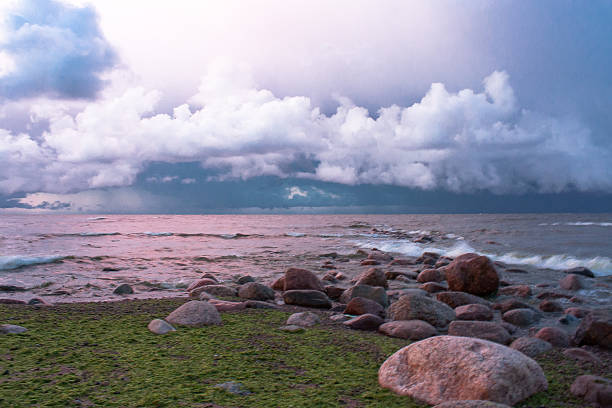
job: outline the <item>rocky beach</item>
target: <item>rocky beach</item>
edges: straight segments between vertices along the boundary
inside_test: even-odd
[[[183,289],[184,299],[131,300],[143,286],[117,285],[114,295],[126,300],[120,302],[88,304],[103,321],[107,316],[106,308],[139,315],[138,337],[153,345],[160,341],[168,345],[167,352],[186,346],[180,341],[166,340],[185,335],[208,336],[223,327],[228,319],[251,325],[250,332],[227,334],[238,336],[282,336],[283,340],[271,346],[279,355],[264,358],[257,341],[240,352],[267,359],[271,365],[284,365],[287,347],[306,336],[340,337],[341,355],[352,354],[354,340],[361,344],[356,351],[376,352],[361,363],[371,367],[361,378],[372,390],[348,397],[353,391],[342,386],[352,369],[340,374],[330,367],[324,381],[339,385],[329,401],[312,404],[298,399],[273,403],[277,406],[394,406],[395,402],[407,406],[474,407],[551,407],[611,407],[612,327],[612,276],[597,276],[585,266],[556,271],[508,264],[470,252],[453,257],[428,251],[415,258],[372,248],[343,254],[335,252],[320,253],[315,261],[294,264],[280,273],[261,276],[243,274],[225,278],[212,272],[203,272]],[[40,296],[28,300],[1,298],[2,332],[11,333],[0,337],[0,342],[7,344],[21,337],[21,348],[34,348],[28,336],[40,336],[36,328],[57,308],[64,313],[85,307],[77,304],[51,305]],[[267,406],[255,379],[246,373],[224,382],[222,395],[218,387],[201,406]],[[1,361],[5,374],[0,386],[15,393],[24,375],[19,360],[9,351]],[[285,386],[300,387],[302,373],[310,371],[306,363]],[[234,355],[229,342],[206,352]],[[309,387],[319,390],[324,383],[315,383],[302,390],[304,395],[310,395]],[[86,372],[88,367],[77,359],[70,364]],[[165,406],[172,395],[159,399],[159,406]],[[139,405],[133,401],[118,403],[122,406]],[[60,388],[69,393],[71,386],[66,383]],[[201,364],[212,364],[209,356]],[[59,326],[45,330],[61,331]],[[105,403],[112,405],[112,396]],[[239,359],[238,366],[247,362]]]

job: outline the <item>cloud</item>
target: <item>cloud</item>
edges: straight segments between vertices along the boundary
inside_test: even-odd
[[[42,191],[60,193],[107,187],[130,185],[150,162],[182,163],[195,161],[219,174],[215,180],[246,179],[258,176],[294,177],[346,184],[384,184],[432,190],[441,189],[456,192],[488,191],[499,193],[582,191],[612,191],[612,159],[610,151],[594,146],[589,128],[570,118],[549,116],[521,108],[506,72],[496,71],[483,80],[482,90],[465,89],[450,93],[442,83],[434,83],[420,101],[405,107],[394,105],[381,108],[374,114],[343,97],[334,115],[326,115],[305,96],[278,97],[268,90],[258,88],[244,70],[222,61],[210,69],[197,93],[187,103],[176,107],[171,114],[156,114],[155,110],[162,97],[160,92],[139,87],[103,92],[101,98],[75,114],[67,110],[38,108],[34,121],[48,121],[50,127],[38,137],[0,129],[0,191],[5,193]]]
[[[0,41],[0,98],[16,99],[37,96],[42,94],[59,98],[93,98],[106,84],[99,76],[117,63],[117,57],[113,49],[104,37],[99,27],[96,12],[92,6],[74,7],[55,0],[22,0],[9,10],[2,23]]]
[[[308,197],[308,193],[309,192],[301,190],[298,186],[294,186],[287,189],[289,190],[289,194],[287,195],[287,199],[292,200],[296,197],[301,197],[305,198]]]

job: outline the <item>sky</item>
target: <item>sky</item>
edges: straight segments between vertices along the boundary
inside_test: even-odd
[[[612,34],[612,3],[608,1],[526,0],[339,1],[232,1],[4,0],[0,5],[0,212],[267,212],[612,212]]]

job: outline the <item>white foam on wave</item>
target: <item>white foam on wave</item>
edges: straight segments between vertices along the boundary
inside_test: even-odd
[[[291,237],[303,237],[307,235],[305,233],[293,232],[286,232],[285,235]]]
[[[171,236],[174,234],[171,232],[144,232],[143,234],[150,236]]]
[[[588,259],[579,258],[569,255],[564,254],[548,256],[534,255],[522,255],[515,253],[511,253],[500,255],[484,254],[495,260],[510,264],[521,265],[531,265],[540,268],[544,268],[558,270],[563,270],[578,267],[586,267],[591,270],[598,276],[603,276],[612,275],[612,259],[600,256]]]
[[[387,252],[393,252],[413,257],[417,257],[421,255],[425,252],[434,252],[446,256],[455,257],[465,253],[472,252],[487,256],[493,260],[514,265],[530,265],[539,268],[544,268],[558,270],[563,270],[581,266],[586,267],[599,276],[605,276],[612,275],[612,259],[600,256],[588,259],[585,259],[565,254],[548,256],[536,255],[523,255],[513,252],[499,255],[476,250],[464,241],[459,241],[450,247],[443,247],[432,245],[423,245],[408,241],[402,240],[386,240],[384,241],[369,241],[356,243],[359,247],[366,248],[371,248],[375,247],[380,250]]]
[[[612,226],[612,222],[570,222],[565,224],[565,225],[574,226],[597,226],[608,227]]]
[[[0,270],[11,270],[23,267],[34,265],[44,264],[49,263],[53,263],[61,260],[65,258],[64,256],[22,256],[16,255],[18,256],[0,256]]]
[[[103,220],[107,219],[107,217],[103,217],[101,216],[99,217],[93,217],[87,218],[88,221],[92,221]]]
[[[558,226],[562,225],[569,226],[593,226],[608,227],[612,227],[612,222],[595,222],[580,221],[576,222],[567,222],[563,223],[559,222],[549,223],[541,223],[537,225],[539,226]]]

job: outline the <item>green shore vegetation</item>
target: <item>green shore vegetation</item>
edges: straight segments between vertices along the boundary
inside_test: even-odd
[[[154,318],[163,318],[186,299],[164,299],[160,300],[137,300],[103,303],[81,303],[49,306],[0,305],[0,323],[22,325],[29,330],[21,334],[0,335],[0,406],[7,407],[297,407],[426,407],[406,397],[400,397],[378,386],[377,371],[384,360],[409,342],[368,332],[353,331],[336,324],[324,324],[296,333],[280,331],[291,311],[252,309],[222,314],[223,325],[200,328],[182,328],[165,335],[154,335],[147,330],[147,324]],[[571,382],[579,375],[592,372],[591,368],[559,357],[559,352],[554,351],[538,358],[549,379],[549,390],[538,394],[517,406],[524,407],[582,407],[581,401],[572,398],[569,393]],[[252,394],[236,395],[214,386],[231,380],[241,384]]]

